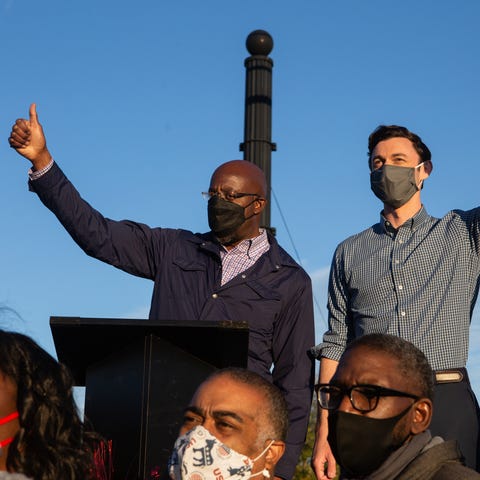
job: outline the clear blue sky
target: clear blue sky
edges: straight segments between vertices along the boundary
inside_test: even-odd
[[[48,323],[51,316],[116,317],[147,317],[152,285],[85,256],[26,186],[28,163],[8,147],[7,138],[14,119],[28,114],[29,103],[35,102],[52,154],[86,199],[109,218],[132,219],[156,226],[184,227],[197,231],[207,231],[206,205],[199,193],[208,186],[211,171],[225,160],[241,158],[238,146],[243,139],[245,38],[253,29],[266,29],[274,37],[273,138],[279,148],[272,156],[272,184],[305,269],[313,276],[317,303],[317,339],[325,330],[326,277],[335,246],[346,237],[376,222],[381,206],[370,190],[366,154],[366,136],[380,123],[401,123],[420,134],[432,151],[434,170],[421,195],[429,212],[439,217],[452,208],[467,209],[478,205],[478,179],[480,175],[480,54],[480,4],[477,0],[331,1],[316,0],[164,1],[85,0],[81,2],[22,0],[0,0],[0,45],[2,68],[0,118],[2,175],[0,189],[2,227],[0,238],[0,303],[16,310],[22,319],[3,319],[8,326],[29,334],[53,354],[54,350]],[[470,368],[476,390],[480,393],[480,320],[477,313],[472,324]],[[272,204],[272,223],[277,229],[279,242],[294,255],[294,249],[276,206]]]

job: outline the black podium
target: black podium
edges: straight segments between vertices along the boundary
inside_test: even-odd
[[[76,386],[86,385],[85,414],[96,431],[112,442],[114,473],[114,480],[166,479],[166,464],[181,423],[184,408],[189,402],[198,385],[215,369],[230,366],[246,367],[248,347],[248,328],[246,322],[164,321],[62,317],[50,317],[50,323],[58,360],[68,366],[73,374]]]

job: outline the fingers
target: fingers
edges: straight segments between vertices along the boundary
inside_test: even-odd
[[[329,479],[332,479],[336,477],[337,473],[337,467],[336,462],[332,454],[330,453],[328,457],[327,464],[327,475]]]
[[[337,468],[335,459],[328,444],[329,443],[320,444],[316,442],[312,454],[312,458],[311,462],[312,468],[318,480],[330,480],[335,478],[337,473]]]
[[[312,468],[316,476],[317,480],[331,480],[335,478],[337,474],[336,469],[336,462],[331,463],[330,462],[316,466],[312,463]]]
[[[38,117],[36,111],[36,104],[34,103],[33,102],[30,106],[29,113],[30,121],[33,124],[37,125],[38,123]]]
[[[12,129],[9,139],[9,143],[12,148],[23,148],[29,145],[31,137],[31,133],[30,126],[28,121],[24,119],[17,119]]]

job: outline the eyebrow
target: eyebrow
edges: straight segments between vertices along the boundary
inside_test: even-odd
[[[231,418],[242,424],[245,423],[244,418],[236,413],[231,411],[220,410],[212,412],[212,418],[219,419],[227,417]],[[195,414],[205,419],[206,416],[204,411],[198,407],[194,406],[189,406],[184,409],[184,413],[190,412]]]
[[[239,415],[234,412],[228,411],[215,411],[211,413],[214,418],[223,418],[228,417],[233,419],[240,423],[244,424],[244,419]]]
[[[199,408],[195,406],[189,406],[184,409],[184,414],[187,413],[193,413],[204,418],[205,416],[204,411]]]
[[[400,157],[404,158],[408,157],[408,155],[404,153],[400,152],[398,153],[394,153],[390,156],[396,158]],[[372,157],[372,161],[376,159],[377,159],[386,160],[384,159],[386,158],[381,155],[374,155],[376,156]]]

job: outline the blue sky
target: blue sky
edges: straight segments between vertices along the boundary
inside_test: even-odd
[[[144,318],[148,313],[152,283],[129,275],[85,256],[26,186],[28,163],[8,147],[7,138],[14,119],[28,114],[29,103],[35,102],[52,154],[86,199],[109,218],[138,220],[154,226],[185,227],[195,231],[207,231],[206,205],[200,194],[208,185],[211,171],[223,161],[242,157],[238,147],[243,138],[245,39],[251,31],[265,28],[273,37],[273,139],[279,150],[272,154],[272,185],[303,265],[313,278],[318,309],[316,315],[318,339],[325,329],[326,278],[335,246],[346,237],[376,222],[381,206],[370,190],[365,146],[368,135],[378,124],[401,123],[421,135],[432,151],[434,170],[421,195],[429,213],[439,217],[452,208],[468,209],[478,205],[478,180],[480,172],[480,58],[478,54],[480,1],[406,0],[401,2],[344,0],[329,2],[321,0],[164,1],[85,0],[81,2],[0,0],[0,38],[2,66],[0,117],[2,171],[0,201],[2,207],[0,303],[16,310],[22,319],[4,318],[6,325],[29,334],[53,354],[54,350],[48,323],[50,316],[117,317]],[[476,312],[472,323],[470,371],[476,391],[480,393],[480,317]],[[294,255],[294,249],[276,205],[272,204],[272,220],[279,242]]]

